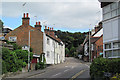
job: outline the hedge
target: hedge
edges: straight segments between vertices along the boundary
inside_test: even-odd
[[[113,74],[110,76],[111,78],[114,74],[119,73],[120,73],[120,58],[118,59],[112,59],[100,58],[96,58],[96,60],[95,58],[90,66],[90,75],[92,79],[93,80],[107,80],[108,79],[109,80],[109,77],[106,77],[104,74],[105,73],[109,73]]]
[[[17,49],[19,50],[10,51],[8,48],[4,48],[3,46],[2,51],[2,74],[9,72],[15,72],[19,70],[21,71],[23,67],[24,68],[27,64],[28,60],[28,51],[22,50]],[[32,60],[33,57],[33,53],[30,53],[30,59]]]

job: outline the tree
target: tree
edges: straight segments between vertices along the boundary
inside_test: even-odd
[[[65,52],[66,56],[69,56],[69,49],[67,48],[65,48]]]
[[[15,52],[18,58],[19,59],[24,60],[22,61],[28,63],[28,51],[26,50],[17,50],[13,51]],[[31,61],[33,57],[33,53],[31,52],[30,52],[30,59]]]

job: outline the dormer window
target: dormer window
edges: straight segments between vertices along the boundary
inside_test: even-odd
[[[17,37],[13,36],[11,37],[9,37],[9,41],[14,42],[15,42],[17,41]]]

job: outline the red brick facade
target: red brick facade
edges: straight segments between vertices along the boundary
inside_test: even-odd
[[[30,36],[30,47],[33,48],[33,52],[34,54],[38,54],[38,55],[42,53],[43,53],[43,32],[41,30],[41,26],[39,21],[38,23],[40,24],[35,25],[35,27],[30,26],[29,23],[30,18],[28,16],[28,12],[26,16],[25,17],[25,13],[24,12],[24,17],[22,19],[22,25],[15,29],[5,36],[5,37],[8,41],[10,36],[14,36],[18,38],[17,39],[16,43],[21,46],[29,45],[28,44],[29,34],[29,30],[33,29],[35,31],[30,31],[31,35]]]
[[[96,46],[97,56],[95,57],[97,57],[101,54],[99,53],[103,53],[103,35],[95,42]]]

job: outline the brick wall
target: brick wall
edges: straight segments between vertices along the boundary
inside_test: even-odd
[[[29,30],[33,29],[35,31],[31,31],[30,41],[30,45],[32,49],[33,47],[33,53],[38,54],[44,53],[43,52],[43,32],[42,32],[39,30],[29,25],[29,21],[26,20],[29,20],[28,17],[26,18],[22,18],[22,25],[12,31],[5,36],[5,39],[9,40],[9,37],[12,36],[16,36],[17,38],[17,39],[16,43],[21,46],[28,45]]]
[[[99,54],[99,53],[103,53],[103,36],[102,36],[94,43],[96,44],[97,56],[98,58]]]

